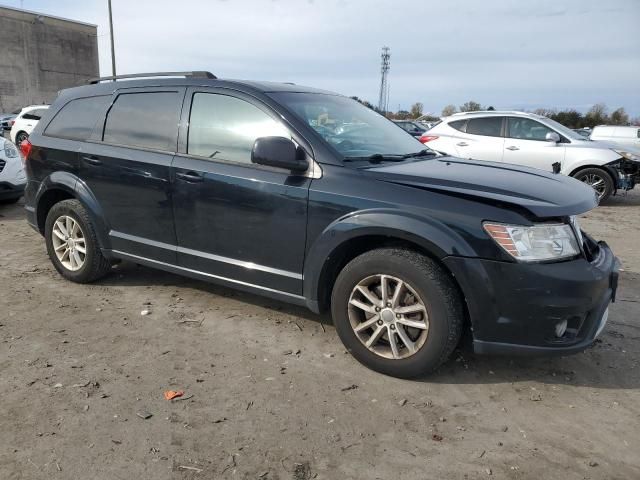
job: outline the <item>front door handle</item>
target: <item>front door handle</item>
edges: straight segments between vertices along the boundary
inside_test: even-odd
[[[506,149],[511,151],[515,151],[519,150],[519,147],[515,146],[508,146],[510,147],[506,147]]]
[[[468,146],[469,145],[465,142],[460,142],[455,145],[462,147]]]
[[[82,157],[83,161],[91,165],[98,166],[102,165],[102,161],[97,157],[92,155],[88,156],[84,156]]]
[[[203,176],[194,172],[187,172],[185,173],[180,172],[176,173],[176,178],[189,182],[195,183],[196,182],[201,182],[205,179],[204,178]]]

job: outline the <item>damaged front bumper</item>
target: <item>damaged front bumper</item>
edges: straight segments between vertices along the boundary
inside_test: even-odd
[[[570,354],[580,352],[589,346],[601,332],[607,319],[609,304],[614,301],[618,282],[619,262],[605,242],[597,243],[588,237],[589,250],[584,257],[562,262],[530,264],[504,262],[473,258],[447,257],[445,262],[459,282],[464,294],[473,330],[474,352],[484,354],[535,355]]]
[[[616,190],[621,190],[626,191],[631,190],[638,184],[640,184],[640,161],[630,159],[623,157],[607,165],[607,167],[615,174],[614,178],[616,179]]]

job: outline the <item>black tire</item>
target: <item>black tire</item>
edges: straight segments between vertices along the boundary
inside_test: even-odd
[[[94,227],[85,208],[78,200],[71,199],[59,202],[50,209],[45,222],[45,239],[47,251],[51,261],[58,272],[67,279],[77,283],[90,283],[106,275],[111,270],[111,264],[101,253]],[[56,256],[52,239],[54,225],[57,219],[64,215],[72,217],[79,225],[84,235],[86,254],[82,267],[75,271],[66,268]]]
[[[331,305],[332,315],[337,332],[344,345],[359,362],[376,371],[395,377],[410,378],[430,373],[440,366],[449,357],[460,341],[464,320],[463,300],[451,276],[436,262],[425,256],[410,250],[395,248],[384,248],[367,252],[357,257],[347,264],[337,277],[332,294]],[[427,338],[417,352],[406,358],[386,358],[371,351],[362,343],[354,331],[349,319],[348,306],[352,290],[363,280],[378,273],[395,277],[410,285],[423,301],[427,309],[429,325]]]
[[[22,131],[19,131],[16,136],[16,140],[15,144],[19,147],[22,142],[23,141],[29,138],[29,136],[26,132]]]
[[[615,190],[614,180],[606,170],[594,167],[590,167],[579,171],[573,175],[574,178],[593,187],[597,194],[599,198],[599,202],[602,202],[606,200],[612,195]],[[603,182],[598,184],[603,188],[600,189],[595,187],[591,184],[595,182]]]

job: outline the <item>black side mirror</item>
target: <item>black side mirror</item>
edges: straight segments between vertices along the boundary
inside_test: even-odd
[[[299,157],[297,148],[293,141],[284,137],[272,136],[256,138],[251,155],[251,161],[256,164],[282,168],[298,173],[302,173],[308,169],[309,165],[308,161]]]

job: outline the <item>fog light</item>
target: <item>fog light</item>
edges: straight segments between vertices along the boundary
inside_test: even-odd
[[[555,333],[558,338],[559,338],[563,337],[566,332],[567,328],[567,320],[563,320],[563,321],[556,324],[555,329]]]

